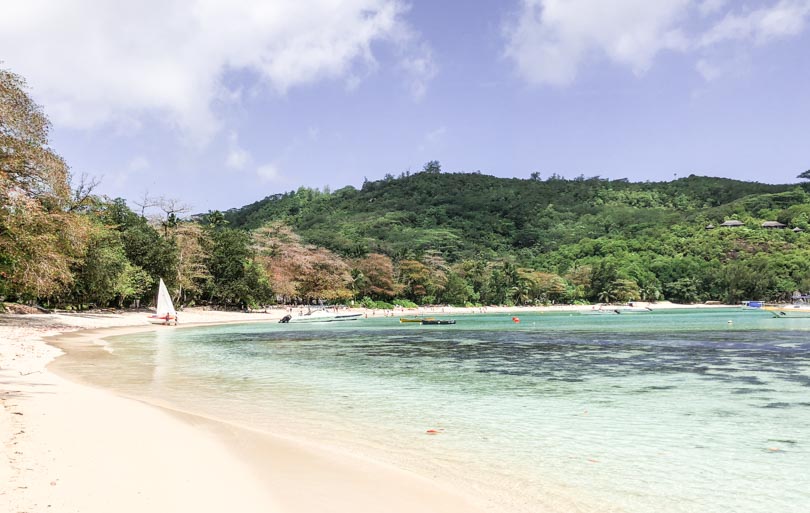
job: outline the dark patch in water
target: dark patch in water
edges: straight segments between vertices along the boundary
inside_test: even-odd
[[[760,393],[763,390],[752,388],[737,388],[732,391],[733,394],[741,395],[746,394]]]
[[[780,402],[773,402],[759,407],[764,408],[788,408],[792,405],[790,403]]]
[[[735,380],[740,381],[744,383],[756,385],[765,385],[766,383],[759,378],[755,376],[743,376],[739,377],[735,377]]]

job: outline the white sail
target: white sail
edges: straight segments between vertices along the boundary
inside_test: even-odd
[[[160,279],[157,300],[156,316],[160,318],[164,318],[168,315],[171,319],[176,317],[176,311],[174,307],[168,291],[162,279]]]

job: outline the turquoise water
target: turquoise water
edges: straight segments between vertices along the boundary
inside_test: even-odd
[[[520,324],[511,321],[512,314],[459,316],[455,326],[422,326],[385,318],[313,325],[254,324],[158,331],[110,340],[113,354],[96,360],[77,359],[70,371],[125,393],[152,398],[191,411],[286,435],[312,440],[387,461],[492,498],[492,509],[533,512],[544,506],[558,511],[691,512],[800,512],[810,504],[810,319],[774,319],[766,312],[735,310],[676,310],[634,315],[520,314]]]

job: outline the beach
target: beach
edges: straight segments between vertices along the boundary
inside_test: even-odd
[[[277,511],[281,512],[360,511],[494,511],[485,498],[468,496],[441,480],[350,453],[340,447],[330,447],[251,430],[168,409],[66,379],[47,367],[62,352],[47,341],[60,339],[60,344],[104,346],[103,337],[152,330],[173,330],[178,328],[149,325],[144,311],[0,315],[0,392],[2,399],[0,427],[3,455],[0,465],[0,501],[13,513],[47,511],[73,512],[142,511]],[[288,312],[284,308],[252,313],[189,309],[180,313],[181,327],[256,322],[275,322]],[[489,307],[485,309],[442,307],[393,312],[395,316],[423,315],[456,316],[486,312],[513,315],[588,310],[591,306],[519,308]],[[385,316],[385,311],[355,310],[370,318]],[[673,308],[677,305],[666,304],[655,307]]]
[[[47,344],[49,337],[70,333],[92,343],[101,343],[100,337],[148,330],[176,328],[148,325],[144,313],[99,313],[0,315],[0,392],[2,399],[0,426],[3,454],[0,464],[0,501],[13,513],[49,511],[69,512],[280,511],[478,511],[472,502],[417,475],[336,452],[317,451],[295,442],[237,430],[212,421],[174,413],[102,390],[68,381],[45,368],[61,351]],[[201,311],[180,313],[183,325],[265,321],[275,322],[285,312],[253,313]]]

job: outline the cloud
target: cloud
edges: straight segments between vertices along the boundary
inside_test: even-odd
[[[438,72],[438,67],[434,60],[431,48],[426,44],[422,43],[412,55],[406,56],[400,61],[400,67],[406,75],[410,93],[413,99],[417,101],[421,100],[424,96],[426,92],[428,83],[433,80]]]
[[[238,102],[240,91],[228,91],[222,83],[231,71],[247,71],[281,95],[293,87],[322,80],[355,79],[377,65],[371,46],[385,42],[401,49],[404,59],[423,53],[423,44],[404,20],[408,8],[399,0],[228,0],[146,0],[125,3],[100,0],[30,0],[5,4],[0,19],[0,46],[3,50],[4,65],[27,78],[34,94],[56,124],[85,129],[145,115],[161,117],[197,140],[206,141],[220,126],[211,108],[212,101],[228,98]]]
[[[719,11],[724,7],[725,7],[729,0],[704,0],[698,5],[698,10],[702,17],[709,16]]]
[[[258,167],[256,171],[258,176],[262,181],[267,182],[278,182],[282,180],[282,176],[280,170],[275,164],[271,163],[267,163]]]
[[[712,79],[716,78],[718,66],[711,64],[708,54],[719,45],[733,42],[741,45],[765,44],[775,39],[796,36],[804,30],[806,17],[810,16],[810,0],[773,0],[760,8],[751,10],[743,4],[721,0],[615,0],[608,2],[597,0],[522,0],[519,12],[505,27],[506,42],[505,56],[513,62],[519,76],[528,83],[566,86],[575,81],[581,69],[589,60],[605,59],[626,67],[641,76],[651,67],[656,57],[664,50],[696,55],[696,67],[703,76]]]
[[[703,47],[712,46],[723,42],[744,40],[753,41],[757,44],[765,44],[773,40],[797,35],[802,32],[805,26],[805,19],[810,13],[810,0],[782,0],[774,5],[754,10],[740,14],[728,13],[724,18],[701,37],[699,45]]]
[[[238,136],[235,132],[230,132],[228,139],[228,150],[225,163],[228,168],[236,170],[244,169],[252,160],[251,154],[239,145]]]
[[[447,129],[445,126],[441,126],[424,134],[422,142],[417,148],[420,152],[432,149],[443,142],[447,133]]]
[[[610,2],[595,0],[524,0],[517,21],[507,26],[508,42],[505,54],[516,64],[518,72],[527,82],[539,84],[544,83],[562,86],[574,82],[582,62],[593,53],[600,52],[616,62],[629,66],[637,75],[645,72],[658,52],[665,49],[678,49],[684,46],[685,40],[677,25],[690,5],[691,0],[614,0]]]
[[[127,170],[133,172],[149,169],[151,165],[149,161],[146,157],[142,156],[137,156],[129,161],[127,165]]]

